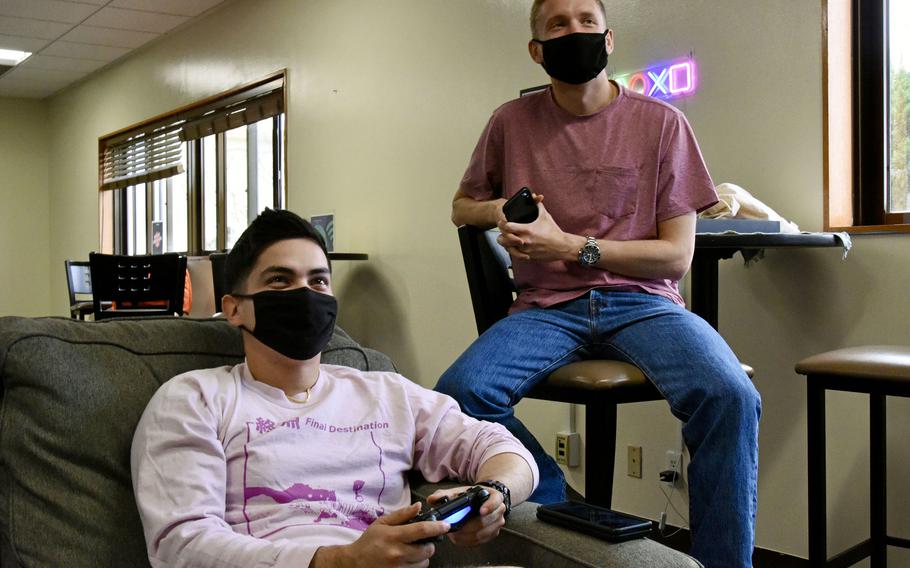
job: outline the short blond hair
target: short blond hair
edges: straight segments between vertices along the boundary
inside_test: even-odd
[[[532,33],[532,37],[536,37],[537,33],[537,21],[539,17],[539,13],[542,6],[546,0],[534,0],[530,12],[530,28]],[[602,0],[595,0],[605,20],[606,22],[606,14],[605,7]]]

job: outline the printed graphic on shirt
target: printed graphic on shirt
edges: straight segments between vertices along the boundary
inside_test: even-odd
[[[375,432],[389,428],[389,422],[375,421],[355,424],[331,423],[308,417],[281,421],[262,417],[246,423],[246,442],[244,446],[243,495],[243,513],[248,534],[262,538],[292,526],[309,525],[333,525],[363,531],[386,511],[380,501],[387,483],[383,467],[383,449]],[[352,467],[351,480],[334,487],[325,487],[306,479],[294,479],[292,483],[274,486],[275,470],[279,461],[283,472],[319,472],[331,479],[330,471]],[[313,441],[314,433],[317,437],[329,434],[342,434],[341,438],[330,443],[348,452],[351,448],[363,448],[355,453],[355,463],[340,463],[332,456],[326,455],[324,443]]]

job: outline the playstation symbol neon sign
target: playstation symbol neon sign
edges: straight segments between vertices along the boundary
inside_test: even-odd
[[[630,90],[664,100],[670,100],[689,95],[695,92],[697,81],[696,65],[694,59],[686,58],[685,59],[675,60],[666,64],[655,65],[636,72],[613,77],[617,82]]]

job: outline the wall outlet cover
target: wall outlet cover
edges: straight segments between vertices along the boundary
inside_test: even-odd
[[[628,446],[628,476],[638,478],[642,478],[642,448],[639,446]]]

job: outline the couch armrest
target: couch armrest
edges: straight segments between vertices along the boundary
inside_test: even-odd
[[[550,568],[615,568],[633,566],[647,566],[651,568],[698,568],[703,566],[691,557],[646,538],[617,543],[611,543],[577,532],[543,522],[536,518],[537,503],[525,502],[513,508],[505,526],[497,539],[490,543],[475,547],[459,547],[446,540],[437,545],[437,551],[431,562],[432,567],[453,567],[490,565],[529,566],[546,566]],[[458,485],[452,482],[433,484],[412,477],[411,491],[414,497],[423,500],[437,489]]]

